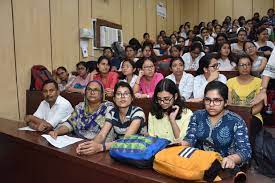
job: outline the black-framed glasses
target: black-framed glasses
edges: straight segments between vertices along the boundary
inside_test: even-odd
[[[130,97],[131,94],[127,92],[125,93],[117,93],[114,95],[118,98],[122,98],[123,97],[127,98]]]
[[[168,98],[166,98],[166,97],[162,99],[162,98],[157,97],[157,103],[161,104],[162,101],[164,104],[169,104],[174,97]]]
[[[211,66],[210,65],[207,67],[213,67],[214,69],[218,69],[220,67],[220,63],[217,63]]]
[[[250,50],[256,47],[253,45],[248,47],[244,50],[246,51]]]
[[[222,102],[223,101],[225,100],[218,98],[216,98],[212,99],[207,97],[204,98],[204,103],[207,105],[211,105],[209,104],[213,103],[213,105],[218,106],[220,106]]]

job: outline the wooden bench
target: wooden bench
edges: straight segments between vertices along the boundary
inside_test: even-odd
[[[36,110],[43,99],[42,93],[39,91],[31,91],[27,90],[26,93],[26,114],[33,114]],[[249,107],[240,106],[228,105],[228,109],[240,115],[245,121],[248,127],[249,132],[250,130],[251,123],[252,117],[251,112],[251,108]],[[136,99],[133,101],[133,105],[138,106],[139,106],[144,110],[146,117],[146,119],[148,119],[148,115],[151,110],[151,99]],[[73,107],[84,100],[84,96],[80,94],[75,93],[71,93],[63,92],[60,94],[69,101],[70,101]],[[186,102],[186,107],[193,111],[204,108],[203,103]]]

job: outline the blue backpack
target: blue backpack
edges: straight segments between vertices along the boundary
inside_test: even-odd
[[[139,168],[150,168],[153,166],[153,162],[155,154],[166,147],[170,142],[169,140],[161,138],[156,137],[136,135],[132,135],[132,136],[125,138],[116,140],[116,142],[112,145],[109,153],[112,158],[118,161],[135,166]]]

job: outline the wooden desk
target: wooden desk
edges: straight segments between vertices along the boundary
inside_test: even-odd
[[[172,178],[159,174],[151,169],[140,169],[122,164],[111,159],[108,153],[100,153],[89,156],[80,156],[76,155],[75,150],[77,144],[74,144],[61,149],[53,148],[38,132],[18,131],[17,128],[23,126],[20,122],[3,119],[0,118],[0,162],[1,182],[10,183],[56,183],[70,182],[75,183],[97,182],[106,183],[104,182],[112,183],[121,182],[162,183],[167,182],[171,183],[182,182],[191,182]],[[263,176],[248,174],[248,183],[256,183],[261,182]],[[233,183],[232,179],[220,181],[224,183]]]
[[[0,119],[0,162],[1,182],[40,183],[56,182],[60,183],[64,182],[68,183],[72,182],[76,183],[97,182],[108,182],[112,183],[119,182],[151,182],[155,183],[160,182],[178,182],[178,180],[158,174],[153,169],[139,169],[121,164],[111,159],[108,153],[100,153],[90,156],[77,156],[75,152],[76,144],[60,149],[55,148],[48,143],[38,132],[18,131],[17,128],[21,125],[18,122],[4,119]]]

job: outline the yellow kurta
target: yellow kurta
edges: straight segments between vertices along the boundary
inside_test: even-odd
[[[250,106],[250,103],[253,98],[258,94],[261,86],[261,79],[256,77],[249,83],[244,85],[239,83],[237,80],[237,77],[233,77],[235,78],[232,78],[227,81],[227,85],[231,94],[231,103],[237,105]],[[254,116],[258,117],[263,123],[263,119],[260,113],[259,113]]]
[[[150,136],[157,136],[161,138],[164,138],[169,140],[173,143],[182,141],[186,134],[187,129],[192,115],[193,114],[191,110],[187,109],[182,111],[181,119],[177,120],[176,121],[177,124],[180,130],[180,137],[177,139],[175,139],[172,127],[169,120],[168,116],[166,114],[162,119],[158,119],[150,113],[149,112],[148,123],[148,132]]]

